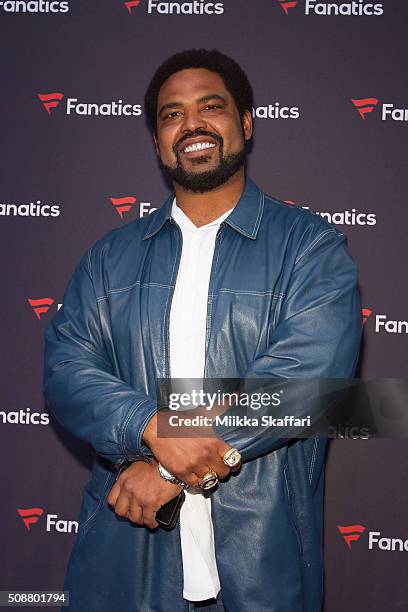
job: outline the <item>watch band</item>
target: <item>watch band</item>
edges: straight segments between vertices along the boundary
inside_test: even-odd
[[[163,479],[173,483],[173,484],[182,485],[186,487],[185,483],[173,475],[164,468],[159,461],[158,466],[159,474]]]

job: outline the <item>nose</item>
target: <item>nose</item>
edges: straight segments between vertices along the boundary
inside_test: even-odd
[[[188,132],[193,132],[198,129],[204,129],[207,125],[205,120],[202,116],[197,109],[193,108],[187,109],[187,107],[184,111],[183,120],[182,124],[181,129],[183,133]]]

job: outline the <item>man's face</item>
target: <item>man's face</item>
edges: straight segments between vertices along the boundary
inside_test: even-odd
[[[174,181],[189,191],[198,192],[206,192],[222,185],[242,167],[245,159],[245,141],[252,137],[252,116],[247,111],[241,121],[235,102],[218,74],[202,68],[180,70],[167,79],[160,89],[157,109],[157,134],[155,141],[157,151],[166,170]]]

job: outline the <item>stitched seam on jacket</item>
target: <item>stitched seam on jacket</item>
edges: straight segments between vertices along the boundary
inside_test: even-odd
[[[98,305],[98,301],[93,281],[91,261],[92,247],[88,250],[87,257],[87,263],[88,273],[91,283],[94,296],[96,300],[96,304],[97,316],[95,317],[97,320],[102,344],[104,336],[101,322],[101,318]],[[85,344],[76,340],[81,346],[95,355],[105,363],[108,367],[108,371],[112,371],[111,370],[112,365],[109,360],[104,358],[98,352],[93,349],[93,346],[89,347],[87,342],[85,340]]]
[[[96,515],[99,511],[104,502],[106,490],[108,482],[113,475],[111,472],[108,472],[105,479],[103,486],[101,495],[97,505],[95,509],[85,522],[81,525],[81,530],[84,536],[84,532],[87,526],[90,522]]]
[[[93,282],[92,274],[91,261],[91,257],[92,247],[90,250],[89,248],[87,260],[88,266],[88,273],[92,282]]]
[[[295,536],[298,542],[298,544],[301,555],[303,555],[303,545],[299,529],[297,523],[295,519],[295,509],[293,503],[292,494],[291,496],[288,480],[287,471],[288,467],[289,467],[287,462],[283,468],[283,472],[288,498],[289,509],[291,514],[291,519],[295,532]]]
[[[337,233],[335,229],[328,229],[314,239],[311,244],[307,246],[305,250],[295,261],[295,265],[307,254],[309,253],[320,240],[330,233],[335,234]]]
[[[283,472],[285,483],[286,488],[288,496],[289,502],[291,498],[290,494],[290,491],[288,483],[287,473],[286,473],[288,466],[287,462],[283,468]]]
[[[120,439],[122,451],[123,455],[128,459],[128,455],[125,443],[126,430],[130,420],[138,409],[145,403],[149,401],[148,399],[144,399],[137,403],[136,405],[132,411],[128,414],[123,424],[122,429],[120,436]],[[138,454],[140,454],[140,451],[138,451]]]
[[[318,438],[316,435],[315,439],[314,444],[309,472],[309,482],[311,483],[312,481],[315,463],[318,442]]]
[[[260,218],[262,214],[264,207],[264,194],[262,191],[260,194],[258,210],[257,218],[256,218],[253,230],[251,234],[249,234],[245,231],[244,231],[232,222],[228,220],[228,224],[238,231],[242,232],[248,237],[253,238],[256,234],[259,228],[260,222]]]
[[[265,292],[249,290],[236,290],[225,288],[220,288],[217,293],[231,293],[239,295],[243,294],[244,295],[249,294],[247,295],[263,296],[267,296],[269,295],[277,299],[286,297],[284,293],[276,293],[272,291],[265,291]],[[213,297],[217,294],[208,294]]]
[[[142,449],[142,436],[145,428],[150,420],[151,420],[152,416],[157,413],[157,407],[156,405],[154,413],[152,414],[149,413],[146,417],[140,428],[140,433],[138,437],[138,444],[140,448]],[[143,457],[147,457],[146,453],[142,450],[141,450],[141,454]]]
[[[247,233],[247,232],[243,230],[234,223],[232,221],[228,221],[228,224],[236,230],[244,235],[249,238],[252,238],[252,235]]]
[[[216,299],[216,295],[210,292],[207,297],[207,308],[206,325],[205,348],[205,356],[207,356],[207,352],[210,334],[211,332],[211,323],[213,304],[214,299]],[[213,248],[218,248],[217,255],[214,266],[213,270],[212,279],[211,279],[214,286],[218,264],[219,257],[221,249],[221,245],[224,233],[224,227],[223,227],[218,237],[218,247],[217,245],[217,236],[215,242],[215,247]]]
[[[169,286],[167,294],[166,305],[164,310],[166,319],[162,329],[163,337],[162,335],[163,357],[162,370],[165,375],[171,375],[171,370],[167,372],[165,371],[166,361],[166,355],[168,358],[168,362],[171,369],[170,358],[170,345],[169,341],[170,325],[170,312],[169,314],[168,309],[170,298],[170,290],[172,287],[174,292],[176,284],[176,280],[173,285]],[[182,231],[178,226],[175,229],[178,238],[177,241],[177,246],[170,278],[173,279],[174,272],[177,261],[180,266],[182,254],[182,242],[183,238]],[[180,245],[181,243],[181,250],[180,261],[178,256]],[[167,331],[167,337],[165,336]],[[167,356],[167,352],[169,353]]]
[[[259,227],[260,223],[260,219],[263,211],[264,205],[264,195],[262,191],[260,194],[259,203],[258,214],[256,219],[255,222],[253,234],[257,234]]]
[[[122,288],[114,289],[110,290],[107,295],[101,296],[97,299],[98,302],[104,300],[109,299],[109,296],[113,294],[128,291],[138,286],[141,288],[156,287],[164,288],[166,289],[170,289],[174,287],[174,285],[167,285],[159,283],[142,283],[139,281],[137,281],[131,285]]]

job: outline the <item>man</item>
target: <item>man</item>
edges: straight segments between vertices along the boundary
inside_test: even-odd
[[[233,612],[317,612],[321,608],[322,580],[321,536],[325,441],[317,437],[289,440],[274,432],[267,436],[239,436],[234,427],[202,437],[167,438],[158,433],[157,378],[346,378],[352,376],[358,356],[361,327],[356,268],[346,248],[344,235],[314,214],[269,198],[244,174],[245,144],[252,138],[252,90],[240,66],[218,51],[189,50],[169,58],[154,75],[145,97],[145,108],[160,161],[174,182],[174,192],[159,211],[110,233],[85,254],[69,285],[61,308],[46,332],[45,391],[50,409],[67,429],[91,443],[97,452],[92,478],[85,489],[77,540],[70,560],[65,586],[71,595],[71,609],[83,612],[178,612],[197,609]],[[157,528],[156,512],[181,491],[185,483],[190,486],[175,529]],[[218,484],[206,497],[200,488],[214,473]],[[239,450],[242,464],[228,466],[228,451]],[[118,467],[131,464],[117,477]]]

